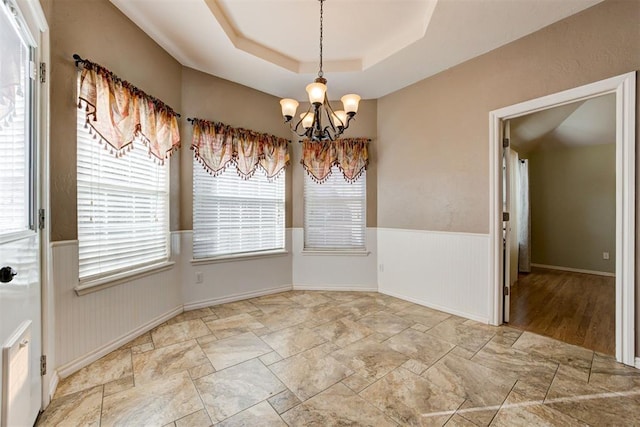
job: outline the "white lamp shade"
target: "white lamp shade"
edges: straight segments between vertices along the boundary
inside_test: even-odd
[[[347,119],[347,115],[345,111],[341,110],[336,110],[332,116],[333,125],[337,127],[339,126],[343,127],[346,126]]]
[[[302,124],[305,129],[306,129],[310,128],[313,124],[314,118],[314,114],[310,112],[306,113],[303,113],[299,115],[302,120]]]
[[[341,99],[346,113],[357,113],[358,109],[359,102],[362,98],[358,95],[354,94],[347,94],[349,95],[344,95]]]
[[[327,87],[324,83],[315,82],[306,86],[306,90],[308,94],[310,103],[314,104],[315,103],[323,103],[325,98],[325,94],[327,90]]]
[[[296,100],[292,99],[282,99],[281,98],[280,103],[282,110],[282,115],[286,117],[291,117],[295,116],[297,108],[299,104]]]

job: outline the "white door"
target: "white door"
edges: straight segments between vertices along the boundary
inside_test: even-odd
[[[36,38],[30,32],[21,12],[15,3],[6,0],[0,3],[0,250],[0,329],[1,359],[0,422],[2,426],[29,426],[33,424],[41,407],[41,384],[40,367],[41,345],[41,305],[40,236],[38,224],[38,172],[36,94]]]
[[[502,183],[503,207],[502,205],[503,216],[503,245],[502,256],[503,260],[502,264],[503,268],[503,318],[504,322],[509,322],[510,316],[511,268],[510,257],[510,245],[512,232],[510,219],[511,215],[510,209],[511,205],[511,164],[509,144],[510,136],[510,124],[508,120],[504,122],[503,130]]]

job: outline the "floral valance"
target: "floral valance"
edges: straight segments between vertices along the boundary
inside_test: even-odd
[[[223,172],[229,164],[236,165],[238,175],[244,179],[249,179],[259,167],[264,170],[268,179],[272,180],[278,177],[289,163],[289,140],[271,135],[240,128],[236,128],[220,123],[193,118],[188,120],[193,124],[193,140],[191,148],[194,152],[195,157],[210,174],[217,176]]]
[[[331,174],[331,169],[334,165],[338,166],[347,182],[352,183],[356,181],[364,172],[368,165],[368,147],[369,139],[361,138],[351,138],[347,139],[339,139],[335,141],[320,142],[302,141],[302,158],[301,163],[306,171],[313,180],[319,183],[324,183]]]
[[[130,149],[134,140],[138,139],[148,147],[149,153],[162,162],[181,146],[177,117],[180,116],[172,108],[129,83],[121,79],[105,68],[89,61],[74,56],[77,65],[82,67],[80,79],[78,108],[84,108],[86,112],[86,122],[90,132],[103,143],[108,144],[116,156],[120,156]]]

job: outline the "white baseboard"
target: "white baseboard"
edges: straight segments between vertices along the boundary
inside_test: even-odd
[[[636,357],[635,360],[635,368],[640,369],[640,357]]]
[[[572,272],[610,277],[615,277],[615,273],[596,271],[591,270],[579,269],[567,267],[547,265],[542,264],[532,263],[531,266],[540,268]]]
[[[379,290],[380,293],[394,297],[417,304],[430,308],[444,312],[450,314],[469,319],[485,324],[489,324],[489,319],[485,317],[482,317],[441,306],[434,304],[418,299],[410,297],[387,291]]]
[[[162,323],[183,312],[184,310],[182,305],[177,307],[157,317],[115,340],[62,366],[57,369],[57,375],[61,378],[65,378],[113,351],[132,340],[147,332]]]
[[[50,382],[49,385],[49,392],[48,390],[49,396],[49,400],[50,402],[53,398],[57,389],[58,383],[59,385],[60,378],[57,371],[54,371],[51,376]]]
[[[340,286],[329,286],[307,285],[294,285],[292,290],[298,290],[321,291],[349,291],[372,292],[378,292],[378,287],[366,287],[354,285]]]
[[[231,302],[248,299],[261,296],[284,292],[292,290],[292,285],[284,285],[284,286],[243,293],[234,294],[223,297],[215,298],[194,302],[184,304],[184,311],[186,311],[218,305]]]

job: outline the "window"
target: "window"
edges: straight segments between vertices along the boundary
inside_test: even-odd
[[[193,215],[193,259],[201,259],[225,255],[284,249],[285,191],[285,173],[269,182],[262,168],[257,168],[254,176],[246,180],[239,177],[234,164],[230,163],[225,171],[218,176],[211,176],[194,158],[193,189],[194,210]]]
[[[85,126],[86,115],[83,109],[78,109],[77,120],[77,202],[79,253],[79,274],[81,279],[88,280],[166,261],[169,255],[169,188],[168,184],[169,170],[168,162],[163,166],[154,161],[143,144],[136,141],[133,150],[120,157],[116,157],[93,137]]]
[[[366,202],[366,171],[353,183],[346,182],[342,173],[337,166],[333,166],[332,173],[324,183],[318,184],[306,173],[304,180],[304,249],[317,249],[321,250],[334,249],[352,249],[365,250]]]
[[[0,200],[0,238],[10,239],[14,236],[34,228],[33,213],[33,190],[31,186],[31,178],[34,170],[32,162],[35,157],[32,152],[32,119],[31,110],[33,103],[33,84],[29,76],[29,68],[32,64],[31,60],[32,50],[21,37],[22,31],[15,25],[15,21],[5,5],[0,4],[0,49],[2,65],[0,67],[0,156],[2,163],[0,170],[0,186],[2,193]]]

